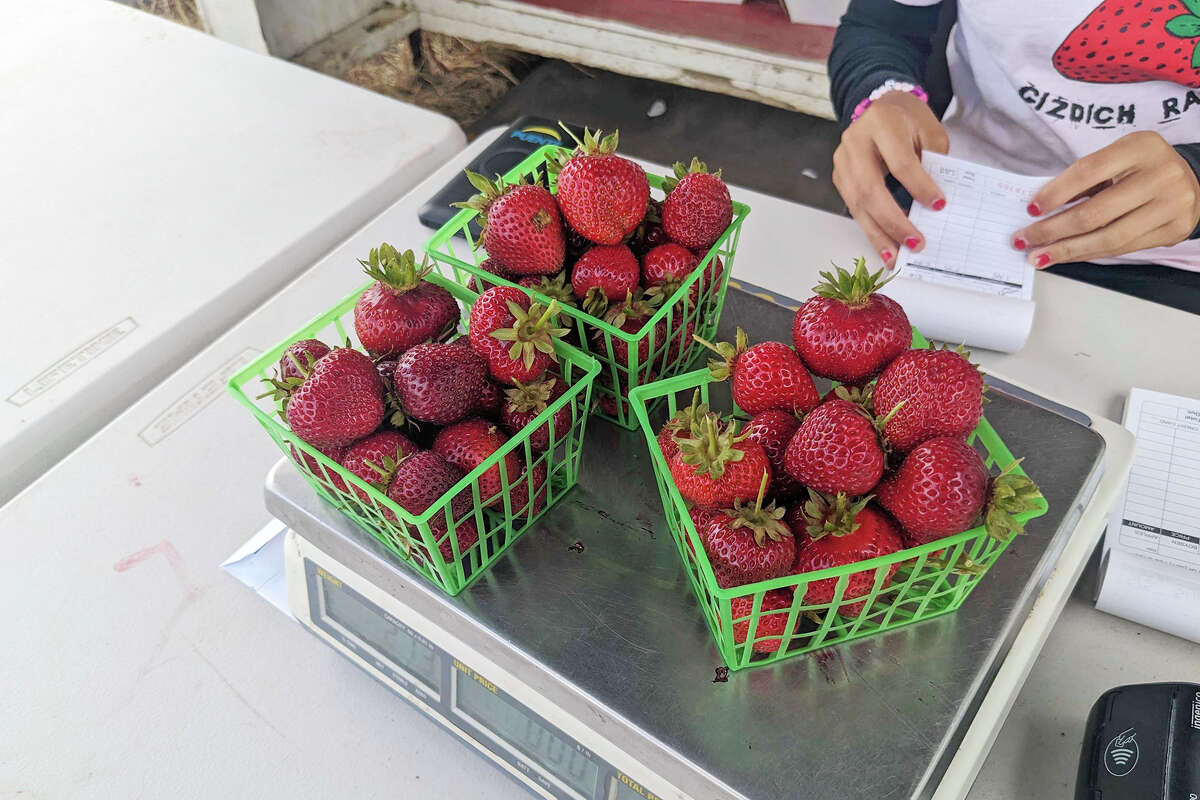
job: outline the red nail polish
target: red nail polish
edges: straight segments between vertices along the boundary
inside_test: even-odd
[[[933,202],[931,206],[933,210],[938,211],[942,210],[945,206],[946,202],[944,198],[938,198]]]
[[[1027,244],[1026,240],[1018,236],[1013,242],[1013,246],[1018,250],[1024,250],[1027,248]]]
[[[891,251],[885,249],[885,250],[880,251],[880,256],[883,262],[887,263],[892,259],[892,255]]]
[[[1048,254],[1042,253],[1037,257],[1036,262],[1036,267],[1041,268],[1047,266],[1050,262],[1050,258]]]
[[[1030,203],[1027,207],[1028,214],[1035,217],[1041,215],[1041,211],[1037,203]]]
[[[920,245],[920,239],[916,237],[907,237],[904,242],[905,246],[910,249],[914,249]]]

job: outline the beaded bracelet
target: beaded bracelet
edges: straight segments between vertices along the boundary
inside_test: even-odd
[[[912,94],[924,102],[928,103],[928,95],[924,89],[918,85],[892,79],[888,79],[875,89],[855,107],[850,122],[857,120],[873,102],[889,92],[898,91]]]

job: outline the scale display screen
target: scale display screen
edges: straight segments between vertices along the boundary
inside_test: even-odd
[[[456,706],[462,711],[585,797],[593,797],[599,776],[599,767],[595,762],[568,742],[531,717],[525,710],[502,695],[493,692],[464,672],[457,671]]]
[[[329,581],[321,581],[324,588],[325,612],[326,616],[351,632],[391,661],[425,683],[436,691],[440,691],[442,669],[440,656],[435,650],[380,614],[361,600],[357,595]]]

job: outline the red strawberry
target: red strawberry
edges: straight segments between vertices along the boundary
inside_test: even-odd
[[[396,431],[385,430],[374,433],[360,440],[348,448],[339,462],[347,470],[365,482],[385,490],[398,464],[406,455],[417,452],[419,448],[410,439]],[[362,500],[369,503],[369,496],[367,492],[351,484],[352,491]]]
[[[602,138],[599,132],[585,131],[584,139],[573,152],[560,151],[559,160],[560,167],[557,179],[557,199],[563,215],[573,228],[592,242],[603,245],[616,245],[635,230],[645,215],[649,198],[649,185],[644,171],[638,164],[615,154],[619,137],[616,132]]]
[[[792,533],[782,520],[785,510],[771,503],[764,507],[763,501],[768,481],[764,473],[754,505],[743,505],[739,500],[733,507],[712,515],[700,537],[713,569],[718,586],[726,588],[767,580],[788,574],[796,557],[796,544]]]
[[[732,205],[728,188],[720,178],[720,170],[710,174],[704,164],[694,157],[688,167],[679,161],[673,166],[674,176],[666,179],[663,187],[667,192],[662,211],[663,226],[670,239],[692,250],[706,250],[712,246],[732,221]]]
[[[486,358],[492,378],[502,383],[531,382],[542,376],[557,358],[553,342],[568,331],[557,327],[558,305],[552,301],[548,307],[538,302],[533,302],[525,292],[515,287],[494,287],[482,293],[472,306],[469,322],[469,339],[472,349]]]
[[[598,385],[607,388],[608,392],[595,392],[596,402],[601,412],[611,417],[619,418],[617,397],[607,370],[600,374]],[[623,373],[619,378],[620,388],[619,393],[625,407],[626,418],[632,420],[634,412],[628,402],[629,390],[633,388],[630,384],[629,376]],[[657,379],[657,373],[647,366],[641,373],[640,382],[632,385],[640,385],[651,382]]]
[[[510,504],[512,515],[519,518],[527,518],[540,514],[546,505],[547,483],[547,468],[544,461],[539,461],[533,467],[531,480],[533,485],[534,495],[534,502],[529,504],[530,480],[524,472],[515,481],[511,483]],[[496,504],[496,508],[503,508],[502,501]]]
[[[420,344],[408,350],[400,360],[394,376],[395,392],[406,416],[417,421],[444,425],[459,421],[476,410],[487,378],[488,366],[486,360],[470,348],[455,344]]]
[[[385,359],[376,362],[376,369],[386,392],[391,392],[394,388],[394,384],[395,372],[398,365],[399,361],[395,359]]]
[[[910,346],[912,335],[911,326],[902,308],[890,298],[875,292],[888,281],[879,282],[882,270],[873,274],[867,272],[865,259],[858,258],[853,275],[837,266],[836,275],[822,271],[823,282],[813,289],[818,294],[801,305],[794,316],[792,334],[796,352],[812,373],[851,385],[861,385],[877,375],[896,357]]]
[[[377,282],[363,292],[354,309],[355,330],[363,347],[374,356],[398,356],[416,344],[441,338],[456,326],[460,318],[459,307],[451,294],[444,288],[423,280],[432,271],[426,260],[418,269],[411,249],[399,254],[391,245],[384,243],[377,249],[371,249],[368,261],[360,260],[365,272]]]
[[[672,478],[684,499],[703,508],[718,509],[732,507],[736,501],[748,501],[757,497],[759,488],[764,476],[769,484],[771,476],[770,463],[762,446],[737,433],[736,422],[723,426],[714,414],[709,414],[698,423],[690,434],[676,437],[678,451],[669,462]]]
[[[297,386],[294,381],[276,384],[276,396],[286,402],[285,418],[292,430],[309,444],[324,449],[348,445],[377,429],[384,417],[383,385],[370,358],[360,352],[347,348],[336,348],[316,362],[308,376]]]
[[[709,414],[709,404],[700,402],[700,393],[698,389],[694,393],[690,406],[678,408],[676,412],[663,426],[657,434],[657,441],[668,464],[679,451],[674,439],[675,435],[689,435],[695,422],[702,421]]]
[[[833,494],[841,492],[852,496],[864,494],[872,490],[880,479],[884,466],[884,455],[873,420],[858,405],[836,396],[824,401],[805,417],[786,449],[784,457],[787,472],[800,483],[818,491]]]
[[[459,560],[465,567],[469,566],[470,550],[479,542],[479,534],[477,525],[472,517],[459,523],[456,527],[456,538],[460,555]],[[444,561],[448,564],[454,563],[454,557],[450,537],[444,534],[438,543],[439,551]]]
[[[882,430],[892,446],[901,451],[910,450],[922,441],[939,436],[966,436],[978,425],[982,415],[984,385],[981,374],[961,349],[957,350],[916,349],[906,351],[893,360],[879,377],[872,393],[872,403],[879,414],[895,411]]]
[[[504,388],[489,378],[485,380],[478,404],[476,409],[479,415],[492,419],[497,418],[504,399]]]
[[[972,447],[957,437],[940,437],[928,440],[914,448],[895,472],[879,485],[877,492],[880,504],[890,512],[903,527],[906,545],[915,546],[964,531],[979,523],[982,514],[989,534],[1005,541],[1023,530],[1023,525],[1012,515],[1036,508],[1042,495],[1027,476],[1014,473],[1017,462],[1011,464],[994,480],[990,479],[982,458]]]
[[[606,322],[627,334],[634,335],[639,333],[656,311],[655,305],[661,299],[649,296],[635,301],[631,293],[626,293],[621,304],[609,308],[604,317]],[[651,354],[651,332],[654,340],[654,348],[660,352],[665,338],[665,322],[660,321],[651,331],[636,338],[636,364],[630,365],[631,342],[615,335],[611,336],[611,352],[613,362],[627,369],[642,370]],[[592,334],[594,352],[608,354],[604,332],[597,329]]]
[[[304,452],[293,445],[289,445],[292,459],[300,466],[314,476],[317,480],[339,492],[346,492],[346,485],[345,480],[331,469],[325,469],[316,458]],[[330,448],[316,448],[323,454],[332,461],[340,464],[348,447],[344,445]]]
[[[661,245],[670,242],[669,238],[659,222],[648,221],[650,212],[648,209],[647,218],[639,227],[630,243],[631,249],[640,257],[644,256],[649,251]],[[656,201],[651,200],[651,208]]]
[[[778,651],[782,644],[782,638],[787,632],[787,624],[794,595],[789,589],[774,589],[763,593],[758,620],[752,639],[752,650],[761,653],[769,653]],[[736,644],[743,644],[749,638],[750,618],[754,609],[754,595],[744,595],[731,598],[731,616],[733,620],[733,635]]]
[[[466,177],[480,193],[465,202],[454,204],[479,211],[479,224],[483,230],[481,243],[491,258],[496,259],[511,272],[518,275],[553,274],[562,269],[565,249],[564,234],[558,208],[553,195],[543,186],[523,184],[499,185],[499,178],[494,182],[482,175],[466,170]]]
[[[506,398],[501,407],[499,416],[501,427],[511,435],[515,435],[566,392],[566,386],[561,380],[552,377],[541,381],[506,390]],[[551,420],[541,425],[529,435],[530,447],[537,451],[542,452],[550,448],[552,426],[555,443],[562,443],[569,433],[572,419],[572,405],[568,403],[554,413]]]
[[[522,286],[544,295],[550,299],[558,301],[560,305],[576,307],[577,301],[572,288],[567,279],[567,274],[563,272],[553,276],[526,276],[519,279],[517,283]]]
[[[478,268],[496,277],[515,282],[518,277],[495,258],[488,257],[478,264]],[[470,291],[480,293],[496,283],[484,280],[482,288],[473,274],[466,285]]]
[[[816,407],[820,399],[811,377],[801,360],[791,348],[781,342],[764,342],[750,347],[743,329],[737,328],[736,345],[725,343],[715,345],[703,340],[699,341],[720,356],[721,360],[712,360],[709,364],[712,378],[719,381],[731,378],[733,401],[745,412],[752,415],[771,409],[777,409],[799,413],[806,413]]]
[[[1200,87],[1200,4],[1192,0],[1153,3],[1146,0],[1105,0],[1071,31],[1054,52],[1052,62],[1056,70],[1067,79],[1091,83],[1124,84],[1162,80],[1195,88]]]
[[[465,472],[471,472],[504,445],[509,439],[492,423],[482,418],[474,417],[450,425],[437,434],[432,450]],[[499,462],[491,467],[478,478],[478,483],[481,501],[490,508],[503,504],[501,463],[511,486],[522,471],[520,462],[514,451],[509,451]]]
[[[666,365],[675,365],[681,360],[681,353],[685,355],[684,363],[690,363],[689,346],[695,344],[695,323],[693,319],[687,319],[685,324],[680,326],[676,318],[675,325],[675,331],[669,335],[669,343],[665,361]]]
[[[720,256],[714,254],[705,269],[703,280],[699,284],[705,291],[704,300],[711,299],[715,300],[720,291],[724,270],[724,266]],[[696,255],[701,259],[705,256],[702,252]]]
[[[770,495],[778,500],[796,497],[802,488],[799,483],[786,472],[784,454],[789,443],[800,425],[800,421],[793,413],[775,409],[771,409],[757,414],[751,419],[744,429],[748,439],[760,443],[766,453],[771,464],[773,479],[770,489]]]
[[[302,378],[310,372],[315,362],[328,353],[331,349],[321,341],[314,339],[307,339],[294,342],[285,349],[279,361],[279,371],[281,379],[285,381],[292,378]]]
[[[644,283],[648,288],[657,289],[659,294],[665,299],[669,299],[695,269],[700,260],[690,250],[674,243],[665,243],[657,246],[647,252],[642,259],[642,275]],[[699,293],[699,282],[693,284],[689,294],[694,305]]]
[[[622,244],[608,246],[598,245],[588,250],[575,264],[572,275],[572,289],[575,296],[581,303],[583,309],[594,315],[602,314],[610,302],[623,300],[629,294],[637,289],[640,273],[638,261],[629,248]]]
[[[808,524],[795,562],[794,573],[802,574],[858,562],[898,552],[902,547],[900,535],[891,519],[883,512],[869,505],[869,497],[852,502],[843,495],[831,498],[814,493],[804,506]],[[850,574],[842,598],[842,604],[834,610],[843,617],[855,618],[862,614],[867,601],[845,602],[870,594],[875,585],[877,569],[868,569]],[[812,581],[808,584],[803,601],[807,606],[833,603],[839,578],[830,577]],[[899,564],[892,564],[882,569],[886,572],[879,589],[889,585]]]
[[[587,249],[592,247],[594,243],[575,230],[564,217],[563,225],[566,243],[566,251],[565,262],[571,266]]]
[[[411,514],[418,517],[433,505],[439,502],[448,491],[464,477],[465,473],[461,468],[450,463],[438,453],[433,451],[419,451],[405,457],[394,467],[387,490],[388,497]],[[449,505],[453,519],[460,525],[473,507],[472,491],[467,487],[451,497]],[[431,515],[427,523],[431,531],[437,538],[448,529],[448,523],[443,509]]]

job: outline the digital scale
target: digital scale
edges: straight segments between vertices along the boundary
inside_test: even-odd
[[[778,798],[817,800],[962,797],[970,784],[938,787],[1080,516],[1092,501],[1108,508],[1116,496],[1098,496],[1108,422],[1091,426],[1087,417],[1052,403],[993,389],[986,414],[1049,500],[1050,513],[1030,523],[956,613],[765,667],[720,675],[722,663],[696,604],[662,514],[643,435],[597,421],[590,423],[579,484],[477,581],[457,597],[449,597],[395,560],[368,535],[317,497],[285,459],[272,468],[266,482],[266,507],[289,528],[284,544],[289,610],[309,630],[539,796],[575,800]],[[790,311],[731,288],[724,315],[729,328],[736,319],[755,340],[778,337],[790,325]]]

